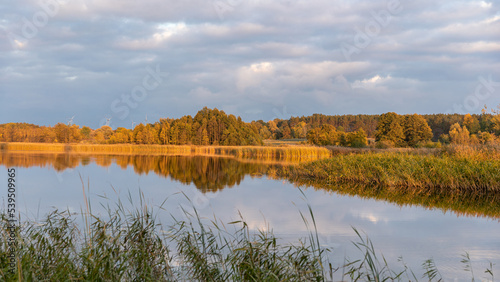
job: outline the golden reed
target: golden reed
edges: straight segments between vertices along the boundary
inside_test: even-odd
[[[260,146],[205,146],[183,145],[150,145],[116,144],[111,145],[103,144],[83,144],[31,143],[1,143],[0,147],[2,150],[11,152],[18,151],[56,152],[100,154],[137,154],[180,155],[231,156],[241,158],[271,160],[275,159],[284,160],[295,160],[299,161],[315,160],[330,157],[331,153],[328,149],[314,146],[294,146],[282,147]]]

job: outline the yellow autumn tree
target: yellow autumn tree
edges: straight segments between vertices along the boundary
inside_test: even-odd
[[[465,125],[461,127],[458,123],[456,123],[451,126],[449,134],[450,136],[451,142],[455,144],[469,144],[470,142],[470,134],[466,126]]]

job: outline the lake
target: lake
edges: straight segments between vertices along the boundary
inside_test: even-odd
[[[421,265],[426,259],[433,258],[444,280],[470,281],[471,274],[463,270],[462,255],[468,252],[472,260],[475,278],[480,280],[489,276],[484,273],[490,262],[495,263],[494,273],[500,275],[500,211],[497,200],[482,205],[462,199],[451,202],[439,198],[443,205],[424,199],[420,203],[388,196],[371,196],[354,189],[325,186],[303,186],[299,188],[294,184],[274,176],[273,172],[280,167],[279,163],[264,163],[220,157],[209,157],[122,155],[84,155],[70,154],[12,153],[1,152],[0,163],[5,167],[15,167],[17,171],[17,207],[23,219],[43,219],[44,215],[56,208],[62,210],[66,209],[78,213],[85,209],[84,193],[89,199],[94,213],[105,213],[105,206],[115,206],[119,198],[130,210],[139,205],[140,193],[148,206],[162,206],[160,220],[165,227],[172,223],[171,215],[183,220],[182,208],[189,211],[195,207],[204,218],[217,218],[225,223],[239,219],[239,212],[252,230],[271,228],[277,236],[285,242],[297,242],[298,238],[308,236],[308,231],[299,213],[308,214],[308,204],[313,208],[321,243],[326,247],[332,248],[330,259],[334,266],[342,265],[346,258],[359,259],[361,254],[350,241],[359,241],[352,227],[366,233],[372,241],[379,255],[383,254],[393,269],[401,269],[400,257],[420,278],[423,272]],[[0,181],[7,188],[7,169],[0,176]],[[6,203],[7,191],[1,193],[4,208]],[[341,273],[334,276],[336,281],[341,280]]]

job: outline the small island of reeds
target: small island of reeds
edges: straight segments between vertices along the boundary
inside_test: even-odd
[[[306,163],[283,171],[281,175],[293,181],[306,181],[331,184],[342,183],[361,184],[361,185],[390,187],[401,190],[410,190],[414,193],[426,193],[429,189],[442,190],[454,192],[466,192],[483,193],[500,191],[500,147],[496,146],[450,146],[440,149],[381,150],[351,150],[343,154],[338,154],[334,157]]]

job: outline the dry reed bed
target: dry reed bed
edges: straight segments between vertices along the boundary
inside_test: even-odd
[[[173,155],[194,155],[233,156],[239,158],[270,160],[309,161],[331,156],[330,151],[325,148],[310,146],[268,147],[270,146],[203,146],[181,145],[141,145],[123,144],[113,145],[91,144],[55,144],[33,143],[3,143],[2,149],[8,151],[33,151],[56,152],[88,153],[95,154],[150,154]]]

